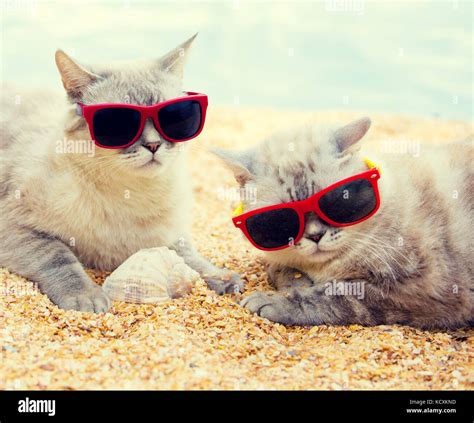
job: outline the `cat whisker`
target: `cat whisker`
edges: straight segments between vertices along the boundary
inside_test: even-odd
[[[369,239],[372,243],[373,242],[383,250],[388,249],[392,252],[390,256],[400,267],[401,269],[405,268],[404,264],[400,263],[395,257],[393,253],[395,253],[397,257],[406,260],[411,267],[420,275],[421,275],[417,268],[416,263],[413,262],[410,257],[400,251],[400,248],[397,248],[382,239],[381,238],[371,234],[359,234],[358,240],[365,240]]]

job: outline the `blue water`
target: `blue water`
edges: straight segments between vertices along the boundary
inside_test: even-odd
[[[353,109],[366,111],[393,112],[469,120],[473,117],[473,97],[472,2],[459,0],[433,1],[379,1],[347,0],[319,1],[275,1],[253,2],[241,0],[221,1],[68,1],[0,0],[2,27],[1,78],[6,81],[60,88],[60,83],[53,57],[55,49],[59,47],[85,63],[159,56],[196,32],[200,32],[189,60],[185,75],[185,88],[208,93],[212,104],[270,107],[307,110],[332,109]]]

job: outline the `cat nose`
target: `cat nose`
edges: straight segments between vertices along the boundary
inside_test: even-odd
[[[308,234],[307,237],[308,238],[316,243],[318,243],[325,234],[328,231],[324,230],[321,230],[321,231],[314,233]]]
[[[142,145],[154,154],[157,151],[161,144],[158,142],[154,142],[152,143],[144,144]]]
[[[313,213],[308,213],[305,217],[305,237],[317,243],[318,243],[327,231],[328,227]]]
[[[160,135],[155,128],[153,122],[149,118],[145,124],[143,131],[140,137],[140,141],[143,146],[153,153],[155,153],[163,142]]]

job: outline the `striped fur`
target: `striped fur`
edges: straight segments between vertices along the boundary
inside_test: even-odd
[[[405,324],[423,328],[450,328],[472,324],[474,311],[473,238],[472,223],[474,216],[473,154],[472,141],[441,146],[422,146],[420,157],[359,151],[357,142],[369,128],[366,118],[338,130],[310,125],[278,133],[248,152],[218,152],[229,165],[240,183],[257,191],[257,202],[245,204],[245,211],[273,204],[304,199],[332,183],[365,170],[363,157],[367,155],[381,166],[383,173],[379,183],[382,201],[380,210],[370,219],[357,225],[343,228],[330,227],[313,214],[307,216],[304,237],[294,246],[284,250],[265,253],[270,277],[278,292],[257,292],[244,299],[243,305],[262,316],[286,324],[303,325],[359,323],[365,325],[388,324]],[[364,287],[364,298],[358,298],[352,294],[334,295],[329,286],[334,282]],[[310,236],[319,232],[325,232],[317,246]],[[348,139],[340,143],[341,134]]]

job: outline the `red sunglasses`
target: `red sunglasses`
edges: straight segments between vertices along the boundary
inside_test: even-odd
[[[149,106],[144,106],[119,103],[86,105],[77,102],[77,113],[85,119],[88,125],[91,137],[97,146],[110,149],[126,148],[133,144],[141,135],[147,119],[151,118],[156,129],[165,140],[172,142],[181,142],[189,140],[199,135],[204,125],[208,101],[207,95],[187,91],[185,96],[173,99]]]
[[[268,251],[284,249],[298,242],[303,236],[305,225],[305,213],[313,212],[330,225],[340,227],[353,225],[361,222],[373,216],[380,206],[380,198],[377,181],[380,177],[379,169],[375,167],[364,172],[350,177],[333,184],[304,200],[285,203],[261,208],[233,217],[233,222],[236,227],[241,229],[250,242],[258,249]]]

